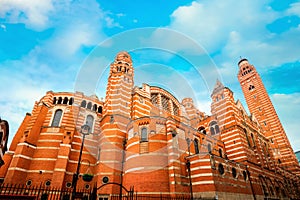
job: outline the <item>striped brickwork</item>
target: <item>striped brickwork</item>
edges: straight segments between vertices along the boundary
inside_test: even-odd
[[[44,97],[35,103],[32,112],[26,115],[13,140],[9,150],[4,156],[5,165],[0,168],[0,178],[6,183],[39,185],[47,183],[55,187],[72,187],[72,177],[76,170],[83,136],[80,132],[81,126],[86,124],[91,126],[90,134],[85,137],[81,162],[80,175],[77,188],[103,186],[97,193],[105,196],[112,194],[118,195],[121,187],[112,184],[104,185],[103,181],[105,177],[111,183],[121,184],[128,189],[133,186],[139,194],[155,196],[168,195],[175,197],[186,196],[192,193],[195,198],[244,199],[285,198],[299,198],[299,189],[300,181],[295,172],[288,171],[281,165],[277,161],[275,144],[279,144],[279,140],[270,141],[271,126],[267,129],[263,127],[260,122],[261,118],[255,114],[249,116],[240,101],[236,101],[231,90],[218,81],[212,93],[211,116],[199,111],[191,98],[184,98],[180,103],[175,96],[162,88],[145,84],[140,87],[134,86],[134,71],[132,61],[129,54],[125,52],[120,52],[110,66],[105,101],[99,100],[95,95],[87,96],[79,92],[72,93],[48,91]],[[94,174],[92,182],[83,182],[82,175],[86,173]]]

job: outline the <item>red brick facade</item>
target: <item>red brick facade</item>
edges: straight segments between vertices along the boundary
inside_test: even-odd
[[[62,92],[56,93],[50,91],[39,101],[35,103],[32,113],[26,115],[13,140],[9,150],[4,156],[5,164],[0,171],[0,176],[5,183],[36,184],[46,184],[57,187],[71,187],[72,177],[76,170],[82,138],[80,127],[87,123],[91,128],[91,134],[86,136],[83,151],[80,174],[91,173],[95,175],[91,182],[84,182],[81,175],[78,182],[78,188],[97,185],[97,187],[103,186],[103,178],[107,177],[110,183],[120,183],[129,189],[132,185],[140,193],[152,195],[170,194],[174,196],[188,195],[192,192],[195,198],[203,197],[225,199],[261,199],[265,197],[276,198],[300,198],[299,189],[300,184],[299,173],[299,166],[293,162],[294,155],[284,132],[271,140],[271,130],[264,128],[261,123],[262,117],[255,113],[249,116],[239,101],[235,101],[231,90],[218,81],[212,94],[211,116],[207,116],[196,108],[191,98],[186,98],[179,102],[172,94],[161,88],[144,84],[140,87],[134,87],[134,70],[129,53],[121,52],[116,57],[115,61],[111,64],[105,101],[101,101],[95,96],[88,97],[79,92],[73,93]],[[120,190],[119,185],[108,185],[102,187],[98,191],[99,195],[119,194]],[[244,87],[244,82],[248,83],[246,78],[242,77],[239,72],[239,78],[250,110],[254,110],[256,105],[249,103],[248,96],[248,85]],[[267,94],[260,79],[254,85],[257,91],[262,91],[263,95],[262,99],[266,99]],[[262,107],[271,105],[270,100],[258,103]],[[274,122],[283,130],[279,120]],[[286,159],[286,151],[291,159]],[[282,138],[287,142],[281,145]],[[255,76],[259,77],[253,66]],[[271,110],[265,110],[265,115]],[[276,151],[280,151],[280,158]]]

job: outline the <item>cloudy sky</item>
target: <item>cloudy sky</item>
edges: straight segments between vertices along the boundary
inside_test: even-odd
[[[41,1],[29,0],[0,0],[0,108],[0,117],[10,122],[10,141],[27,112],[31,112],[34,102],[38,100],[48,91],[74,91],[82,88],[89,95],[95,92],[100,98],[104,96],[107,73],[107,64],[111,61],[118,50],[128,50],[132,56],[135,69],[135,84],[139,86],[144,82],[167,88],[180,100],[185,96],[192,96],[199,108],[209,114],[211,84],[218,78],[227,86],[233,90],[236,99],[240,99],[246,106],[237,78],[238,69],[237,63],[241,57],[246,58],[256,67],[264,82],[279,116],[284,126],[294,150],[300,150],[299,124],[300,114],[300,11],[300,2],[291,0],[275,0],[271,1],[249,0],[238,1],[228,0],[223,1],[211,0],[153,1],[135,0],[128,1],[122,0],[111,1],[81,0],[45,0]]]

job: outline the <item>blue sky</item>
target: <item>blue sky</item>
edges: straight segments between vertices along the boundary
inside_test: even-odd
[[[116,41],[121,38],[124,43],[132,43],[121,47],[134,47],[135,49],[120,49],[130,51],[132,56],[135,68],[135,84],[140,86],[142,82],[159,85],[168,89],[180,100],[190,92],[199,108],[209,114],[210,110],[210,82],[214,82],[216,77],[234,91],[235,98],[240,100],[246,105],[237,78],[238,69],[237,64],[241,56],[247,58],[258,70],[263,80],[295,151],[300,149],[300,137],[298,136],[300,128],[300,74],[299,70],[300,62],[300,2],[288,0],[284,1],[277,0],[271,1],[248,0],[240,1],[226,0],[221,2],[216,0],[182,1],[151,1],[137,0],[127,1],[123,0],[109,1],[84,0],[79,1],[57,0],[45,0],[41,1],[29,0],[0,0],[0,75],[1,79],[0,92],[0,116],[10,122],[11,140],[26,113],[31,111],[35,101],[39,100],[48,90],[72,92],[77,89],[78,82],[85,68],[92,71],[97,71],[98,76],[90,92],[95,93],[100,97],[104,97],[105,83],[107,72],[107,66],[100,66],[105,62],[97,57],[101,51],[94,50],[100,43],[104,49],[104,44],[109,45],[109,41]],[[133,41],[123,31],[140,30],[146,27],[152,27],[149,38],[138,37]],[[198,63],[205,68],[192,68],[189,60],[194,60],[196,56],[208,62]],[[204,51],[195,51],[188,46],[191,41]],[[141,48],[150,42],[155,48]],[[169,31],[173,31],[172,37],[168,35]],[[215,77],[208,74],[217,73]],[[207,68],[213,72],[208,73]],[[184,35],[185,39],[180,37]]]

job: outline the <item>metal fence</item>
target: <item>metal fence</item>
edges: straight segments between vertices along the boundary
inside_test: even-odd
[[[29,186],[17,184],[1,184],[0,187],[0,199],[21,199],[48,200],[67,200],[71,199],[72,192],[72,188],[63,189],[59,188],[54,188],[42,186]],[[77,190],[76,195],[77,199],[83,199],[90,200],[93,195],[92,196],[92,192],[91,188],[90,190],[85,189],[83,190]]]
[[[58,188],[47,187],[43,185],[37,186],[31,186],[16,184],[0,184],[0,199],[3,200],[46,200],[70,200],[72,196],[72,188],[68,188],[64,189]],[[97,196],[95,189],[92,188],[88,189],[84,189],[80,190],[80,189],[76,191],[75,199],[90,200],[187,200],[191,199],[189,195],[183,196],[185,195],[174,197],[170,195],[160,194],[162,195],[149,195],[139,194],[132,189],[128,194],[123,194],[121,198],[119,195],[103,194]]]

